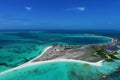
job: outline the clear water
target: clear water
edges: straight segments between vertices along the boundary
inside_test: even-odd
[[[0,76],[0,80],[120,80],[120,75],[116,75],[108,76],[105,78],[101,77],[104,75],[107,75],[112,73],[119,68],[120,64],[120,61],[118,60],[114,61],[116,62],[105,62],[101,65],[103,66],[94,66],[87,64],[75,62],[49,62],[51,63],[38,64],[30,66],[25,67],[8,73],[4,74]]]
[[[75,33],[73,32],[68,33],[64,32],[60,32],[38,31],[12,31],[3,32],[5,31],[1,32],[0,33],[0,72],[13,68],[22,64],[32,59],[41,54],[44,49],[49,46],[54,45],[65,45],[77,46],[84,45],[97,44],[111,42],[111,38],[101,36],[97,36],[89,34],[84,34],[80,32]],[[96,78],[100,79],[101,74],[100,73],[104,74],[111,73],[111,72],[116,69],[114,68],[115,67],[118,67],[119,64],[114,66],[114,67],[107,68],[108,67],[106,62],[103,67],[99,67],[88,65],[81,63],[72,63],[74,62],[69,63],[65,62],[57,62],[55,63],[51,63],[40,65],[40,64],[33,66],[32,66],[8,73],[4,75],[0,75],[0,80],[41,80],[41,79],[44,80],[87,80],[87,77],[92,77],[88,79],[91,80],[89,79],[95,80],[93,79],[97,80]],[[103,72],[98,73],[98,69]],[[36,69],[36,73],[32,73],[35,71]],[[117,62],[113,63],[116,64]],[[108,71],[111,70],[110,72]],[[100,74],[98,75],[95,74]],[[90,76],[92,75],[93,77]],[[105,71],[104,69],[105,67]],[[31,75],[30,73],[31,71]],[[80,78],[77,78],[78,77]]]

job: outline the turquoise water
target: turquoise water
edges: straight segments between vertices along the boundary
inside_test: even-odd
[[[8,32],[0,32],[0,63],[0,72],[1,72],[8,69],[18,66],[26,62],[27,62],[32,59],[41,54],[44,49],[48,46],[55,45],[67,45],[76,46],[83,45],[96,44],[110,42],[111,40],[112,39],[105,37],[101,36],[97,36],[88,34],[75,33],[77,34],[71,33],[53,33],[49,32],[33,31],[10,31]]]
[[[6,32],[0,32],[0,72],[10,69],[25,63],[32,59],[41,54],[46,47],[54,45],[76,46],[88,45],[93,44],[99,44],[104,43],[111,42],[112,39],[107,37],[101,36],[97,36],[89,34],[75,33],[57,33],[45,31],[44,32],[40,31],[8,31]],[[0,75],[0,80],[41,80],[82,80],[87,80],[87,77],[89,77],[89,80],[92,79],[98,80],[96,78],[100,79],[101,74],[96,71],[97,70],[102,71],[102,69],[105,67],[98,67],[81,63],[65,62],[56,62],[52,63],[38,64],[34,66],[30,66],[22,69],[7,73],[8,74]],[[110,67],[109,70],[116,70],[114,69],[115,65],[113,68]],[[108,73],[104,73],[104,69],[103,71],[102,73],[106,74]],[[94,77],[91,77],[91,75],[94,75]],[[108,70],[108,68],[104,68],[107,70]],[[96,73],[100,75],[95,75]],[[118,65],[116,65],[118,67],[119,63]],[[113,71],[109,72],[110,73]],[[115,62],[114,64],[116,64]],[[34,72],[35,70],[35,74]]]
[[[118,60],[117,60],[113,62],[103,62],[102,66],[95,66],[83,63],[77,62],[63,62],[65,61],[61,62],[60,61],[58,62],[53,62],[41,64],[37,64],[35,65],[29,66],[16,70],[6,73],[7,74],[0,75],[0,80],[120,80],[120,75],[105,76],[107,77],[105,78],[101,77],[104,75],[108,75],[112,73],[116,70],[118,70],[120,65],[120,61]]]

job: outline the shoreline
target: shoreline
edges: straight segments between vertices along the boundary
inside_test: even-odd
[[[102,66],[102,62],[105,60],[101,60],[97,62],[89,62],[81,60],[67,59],[62,59],[58,58],[60,59],[55,59],[43,61],[33,62],[34,60],[40,57],[49,49],[53,47],[54,46],[50,46],[46,47],[42,53],[38,56],[27,62],[21,65],[10,69],[2,72],[0,72],[0,75],[2,75],[12,71],[20,69],[26,67],[39,64],[51,63],[56,62],[76,62],[80,63],[87,64],[95,66]]]
[[[5,73],[11,72],[15,70],[17,70],[27,67],[41,64],[49,63],[62,62],[76,62],[77,63],[78,62],[79,63],[91,65],[99,67],[103,65],[101,64],[105,61],[103,60],[99,61],[94,63],[93,62],[89,62],[80,60],[66,59],[55,59],[46,61],[32,62],[26,63],[24,64],[19,66],[8,70],[0,73],[0,75],[7,74]]]
[[[44,49],[44,50],[41,54],[29,61],[21,65],[14,68],[12,68],[8,70],[1,72],[0,71],[0,75],[5,74],[12,71],[20,69],[26,67],[39,64],[51,63],[56,62],[78,62],[83,64],[87,64],[95,66],[99,66],[97,67],[102,66],[102,64],[104,60],[101,60],[97,62],[90,62],[81,60],[67,59],[62,59],[58,58],[60,59],[55,59],[44,61],[32,62],[35,60],[40,57],[49,49],[53,47],[54,46],[48,46],[48,47]],[[111,41],[106,43],[94,44],[91,45],[99,45],[113,43],[114,42],[114,38],[109,37],[107,37],[111,39]],[[87,46],[89,45],[84,45]],[[103,37],[105,37],[104,35]]]
[[[53,47],[54,46],[49,46],[45,48],[41,54],[31,60],[25,63],[29,63],[40,57],[49,49]]]
[[[41,54],[29,61],[16,67],[6,70],[2,72],[0,72],[0,75],[5,72],[8,72],[10,70],[11,72],[11,70],[24,65],[31,63],[34,63],[31,61],[33,61],[37,58],[43,55],[46,51],[52,47],[53,46],[49,46],[45,48]]]

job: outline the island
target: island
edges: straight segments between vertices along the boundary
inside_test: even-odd
[[[60,45],[56,46],[53,46],[49,48],[45,53],[40,56],[36,58],[33,60],[31,61],[34,62],[45,61],[50,60],[63,59],[67,59],[80,60],[90,62],[97,62],[102,60],[109,61],[113,61],[115,59],[120,59],[115,56],[116,55],[119,53],[117,52],[120,48],[117,44],[118,42],[117,43],[115,38],[112,42],[105,44],[97,44],[82,46],[58,46]]]

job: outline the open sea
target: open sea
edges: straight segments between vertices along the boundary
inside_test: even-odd
[[[108,43],[112,41],[111,37],[114,38],[120,39],[120,31],[114,30],[84,30],[74,31],[58,30],[54,30],[48,31],[50,30],[36,31],[19,31],[15,30],[17,31],[0,31],[0,73],[1,73],[7,70],[14,68],[23,64],[40,55],[43,51],[43,50],[49,46],[61,45],[62,46],[82,46],[86,45],[97,44]],[[104,62],[103,61],[102,66],[95,66],[83,63],[77,62],[64,62],[66,61],[51,62],[40,64],[36,64],[29,66],[24,67],[4,74],[0,74],[0,80],[120,80],[120,60],[116,60],[112,62]],[[106,77],[104,78],[103,76],[105,75]]]

